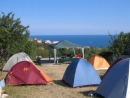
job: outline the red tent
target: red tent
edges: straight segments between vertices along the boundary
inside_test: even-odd
[[[8,73],[6,77],[6,84],[14,85],[27,84],[47,84],[48,82],[52,82],[52,79],[39,69],[38,70],[37,66],[32,63],[28,61],[22,61],[14,65]]]

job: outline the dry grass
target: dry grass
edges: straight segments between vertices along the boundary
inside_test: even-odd
[[[46,66],[43,65],[38,67],[42,70],[54,80],[53,82],[46,85],[34,85],[18,86],[7,86],[4,88],[2,89],[5,89],[7,94],[9,94],[9,98],[91,98],[85,95],[87,95],[87,92],[91,91],[95,91],[97,87],[98,86],[89,86],[83,87],[73,88],[65,84],[62,80],[63,75],[68,65],[64,65],[66,64],[62,65],[58,65]],[[4,72],[0,77],[0,79],[3,79],[6,75],[7,73]],[[98,71],[99,74],[102,75],[106,72],[104,71]]]

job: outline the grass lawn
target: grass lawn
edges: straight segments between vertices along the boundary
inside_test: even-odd
[[[8,98],[91,98],[87,96],[87,92],[91,91],[95,91],[97,87],[98,86],[87,86],[83,87],[73,88],[65,84],[62,80],[63,75],[68,65],[66,64],[61,65],[63,64],[59,65],[57,65],[53,66],[55,65],[50,66],[52,65],[45,66],[43,65],[38,67],[55,81],[53,81],[53,82],[46,85],[34,85],[18,86],[7,86],[3,88],[9,96]],[[5,77],[7,73],[5,72],[3,72],[1,76],[0,74],[0,79],[6,78]],[[99,75],[103,75],[106,71],[98,71]]]

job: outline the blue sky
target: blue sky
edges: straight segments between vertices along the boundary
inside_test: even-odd
[[[130,5],[130,0],[0,0],[0,11],[5,13],[6,14],[10,13],[8,12],[13,12],[14,15],[15,13],[15,18],[20,18],[22,25],[26,26],[29,25],[30,27],[29,26],[30,35],[108,35],[108,31],[112,34],[120,33],[121,31],[126,32],[124,33],[130,32],[130,8],[129,3]]]

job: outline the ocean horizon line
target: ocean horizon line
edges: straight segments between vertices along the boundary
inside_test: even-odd
[[[44,40],[42,41],[49,40],[52,42],[53,41],[58,41],[67,40],[71,42],[85,46],[101,47],[108,47],[108,40],[111,38],[107,35],[30,35],[29,38],[36,38]]]
[[[31,35],[30,33],[30,36],[36,36],[40,35],[44,36],[44,34],[33,34]],[[71,36],[72,35],[73,36],[77,36],[79,34],[75,35],[70,34],[70,35],[64,35],[67,36]],[[55,36],[55,34],[53,35],[47,35],[48,36]],[[61,36],[65,36],[63,35],[57,34],[56,36],[60,35]],[[91,36],[94,36],[93,33]],[[99,34],[96,35],[95,33],[95,36],[99,36],[97,35]],[[107,34],[102,34],[102,35],[106,35]],[[85,34],[84,34],[85,36],[87,35]],[[86,34],[89,35],[91,34]],[[83,36],[82,34],[81,36]],[[99,37],[100,36],[101,36],[100,34]],[[109,36],[109,35],[108,34],[108,36]],[[45,36],[46,36],[46,35],[45,35]]]

